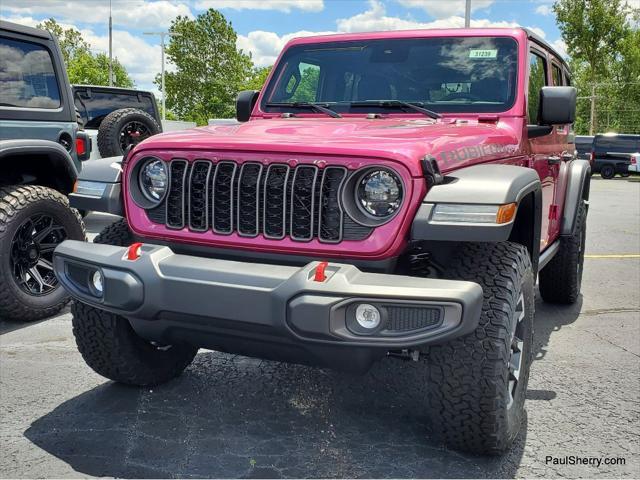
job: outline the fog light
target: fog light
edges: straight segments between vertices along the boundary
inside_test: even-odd
[[[99,270],[95,270],[92,276],[92,286],[94,290],[94,292],[98,294],[98,295],[102,295],[103,293],[103,280],[104,280],[102,272]]]
[[[358,324],[362,327],[369,330],[374,329],[380,325],[381,317],[380,311],[374,306],[369,304],[361,304],[356,307],[355,317]]]

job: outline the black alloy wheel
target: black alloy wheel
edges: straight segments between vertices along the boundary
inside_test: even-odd
[[[57,224],[53,217],[45,214],[37,214],[29,217],[19,226],[13,238],[11,246],[11,258],[13,265],[13,277],[20,289],[30,295],[46,295],[58,287],[58,282],[53,271],[53,250],[68,237],[66,230],[62,225]]]
[[[138,121],[131,121],[124,124],[120,131],[119,138],[120,136],[120,146],[124,152],[131,145],[136,145],[145,139],[151,136],[151,133],[145,124]]]

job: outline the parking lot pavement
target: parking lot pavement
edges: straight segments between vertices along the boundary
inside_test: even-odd
[[[446,449],[431,435],[425,409],[425,374],[418,364],[393,360],[382,362],[363,377],[206,351],[200,353],[191,367],[177,380],[153,389],[129,388],[111,383],[89,370],[74,346],[68,311],[44,322],[23,324],[0,321],[0,475],[4,477],[75,477],[98,476],[148,477],[580,477],[640,477],[640,257],[588,257],[584,267],[583,296],[575,306],[561,307],[538,303],[535,329],[536,355],[532,369],[522,435],[507,456],[492,458],[468,456]],[[608,181],[593,177],[588,227],[587,255],[640,254],[640,182],[633,178]],[[568,456],[601,458],[601,465],[554,465],[547,456],[563,461]],[[93,235],[112,218],[94,215],[86,220]],[[623,458],[624,465],[604,465],[604,459]]]

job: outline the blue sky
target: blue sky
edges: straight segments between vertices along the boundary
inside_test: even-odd
[[[193,17],[209,8],[217,8],[231,21],[238,34],[238,47],[251,53],[256,65],[270,65],[286,42],[293,37],[324,33],[420,28],[459,27],[463,25],[464,0],[112,0],[115,56],[124,64],[139,88],[157,91],[152,81],[160,67],[160,51],[158,37],[143,35],[147,31],[166,30],[176,15]],[[54,17],[59,23],[77,28],[95,51],[107,52],[108,46],[108,28],[109,0],[1,0],[0,5],[0,18],[28,25],[34,25],[47,18]],[[522,25],[533,29],[548,40],[562,53],[565,49],[552,10],[552,0],[472,0],[472,26],[509,26]]]

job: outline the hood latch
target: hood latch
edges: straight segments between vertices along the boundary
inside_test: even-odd
[[[441,184],[443,182],[444,178],[440,171],[439,167],[435,158],[431,155],[427,155],[421,160],[421,164],[424,178],[426,179],[427,185],[429,188],[435,185]]]

